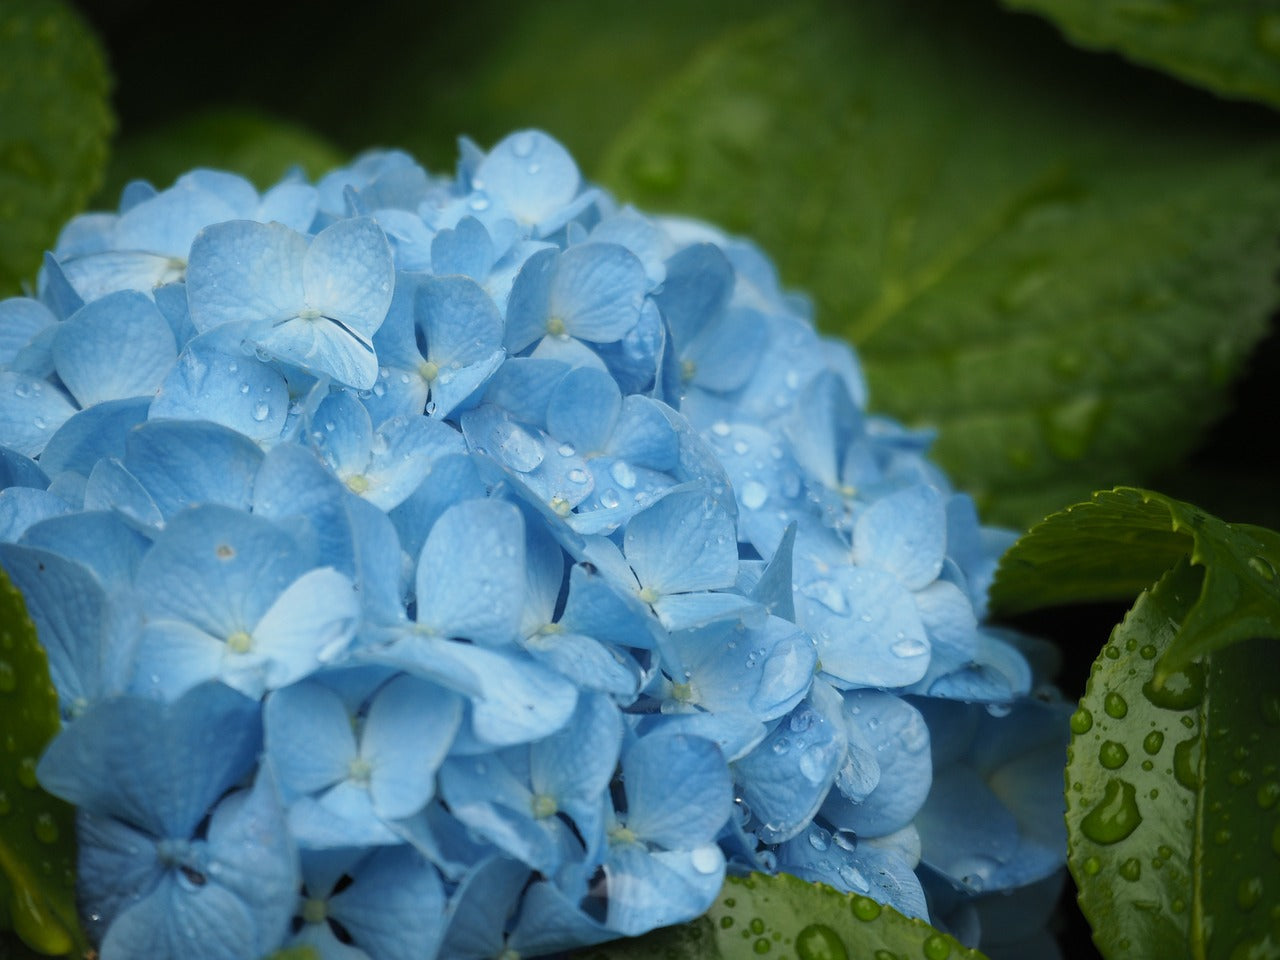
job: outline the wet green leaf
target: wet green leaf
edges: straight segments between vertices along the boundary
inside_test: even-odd
[[[801,960],[865,960],[982,960],[981,952],[966,947],[920,920],[905,917],[871,899],[785,875],[771,877],[753,873],[750,877],[730,877],[710,910],[697,921],[574,953],[576,960],[754,960],[762,956],[797,958]]]
[[[1280,4],[1272,0],[1238,0],[1229,4],[1200,0],[1121,0],[1105,3],[1081,3],[1070,0],[1003,0],[1006,6],[1041,14],[1056,24],[1071,41],[1088,48],[1119,52],[1136,62],[1164,70],[1184,80],[1229,97],[1242,97],[1280,106]]]
[[[58,0],[6,0],[0,8],[0,297],[18,293],[22,282],[33,278],[44,250],[52,246],[64,221],[81,209],[100,182],[113,120],[108,105],[109,80],[99,43],[71,8]]]
[[[920,0],[910,3],[827,4],[738,27],[705,50],[665,85],[607,153],[601,179],[644,208],[702,216],[756,239],[779,261],[786,283],[814,292],[821,326],[849,335],[861,348],[874,407],[940,430],[935,455],[993,520],[1024,525],[1108,482],[1137,482],[1186,454],[1225,404],[1227,387],[1274,307],[1280,208],[1280,129],[1258,123],[1257,110],[1226,108],[1156,77],[1070,49],[1042,24],[968,3]]]
[[[1253,637],[1280,637],[1280,534],[1258,526],[1227,523],[1191,505],[1156,493],[1128,487],[1094,494],[1093,500],[1070,507],[1038,524],[1003,557],[992,588],[992,608],[1003,615],[1078,602],[1130,598],[1149,585],[1186,555],[1203,572],[1203,583],[1175,640],[1159,662],[1162,671],[1184,668],[1193,658]]]
[[[1156,675],[1157,659],[1178,641],[1179,631],[1199,605],[1206,572],[1184,558],[1140,599],[1100,654],[1079,708],[1073,716],[1067,771],[1069,863],[1098,946],[1109,959],[1152,957],[1236,960],[1274,955],[1280,899],[1280,681],[1274,669],[1273,644],[1258,638],[1223,648],[1168,675]]]
[[[270,954],[265,960],[321,960],[320,955],[314,947],[307,945],[301,945],[292,947],[283,948]]]
[[[177,177],[198,166],[238,172],[263,189],[276,183],[287,171],[299,166],[313,179],[347,160],[338,149],[299,125],[248,110],[223,108],[204,111],[121,141],[109,167],[104,186],[98,197],[101,206],[114,206],[121,189],[129,180],[146,179],[159,188],[168,187]]]
[[[0,754],[0,892],[6,893],[8,926],[33,949],[49,955],[80,954],[88,947],[76,915],[74,892],[75,845],[73,808],[41,790],[35,778],[36,763],[43,749],[59,727],[57,697],[50,681],[46,658],[19,592],[0,570],[0,734],[5,749]]]

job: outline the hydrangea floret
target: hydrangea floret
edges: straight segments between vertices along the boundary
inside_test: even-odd
[[[326,959],[530,958],[688,920],[708,909],[728,872],[785,871],[875,899],[980,943],[984,898],[1032,891],[1040,904],[1063,866],[1060,780],[1067,710],[1043,678],[1044,649],[984,623],[986,590],[1008,535],[979,526],[973,502],[927,460],[929,436],[867,412],[865,383],[850,347],[817,334],[805,299],[781,290],[771,263],[753,246],[702,223],[644,215],[585,183],[565,148],[540,131],[519,131],[486,152],[466,140],[455,177],[431,176],[401,152],[373,152],[311,184],[297,174],[263,194],[237,176],[198,169],[165,190],[131,183],[117,212],[77,218],[47,257],[34,295],[0,302],[0,562],[25,595],[47,653],[65,724],[37,768],[41,783],[79,808],[79,905],[102,958],[253,959],[286,944],[310,944]]]

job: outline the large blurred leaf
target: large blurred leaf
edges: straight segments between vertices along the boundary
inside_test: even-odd
[[[238,172],[262,188],[272,185],[295,166],[315,178],[346,161],[341,151],[301,126],[249,110],[215,107],[163,126],[122,140],[111,162],[100,198],[104,206],[113,206],[123,185],[133,179],[147,179],[160,188],[167,187],[180,175],[198,166]]]
[[[1066,774],[1069,860],[1096,943],[1109,959],[1154,957],[1234,960],[1276,955],[1275,931],[1280,900],[1280,683],[1274,668],[1274,644],[1261,638],[1228,647],[1161,679],[1155,663],[1176,642],[1197,605],[1205,573],[1183,560],[1139,601],[1103,649],[1071,726],[1073,731]]]
[[[1023,525],[1105,483],[1134,482],[1182,457],[1223,406],[1226,386],[1261,333],[1273,303],[1280,216],[1280,131],[1261,110],[1219,111],[1208,99],[1163,80],[1065,48],[1045,25],[947,0],[821,5],[816,11],[750,23],[709,48],[670,81],[605,158],[604,180],[644,207],[700,215],[758,239],[781,263],[785,279],[816,294],[819,322],[861,344],[875,408],[941,428],[935,454],[995,520]]]
[[[982,960],[983,955],[976,949],[967,948],[918,919],[909,918],[864,896],[843,894],[827,886],[787,875],[769,876],[754,874],[747,877],[730,877],[709,912],[693,922],[655,931],[642,937],[618,941],[572,954],[579,960],[753,960],[760,956],[797,957],[801,960],[896,960],[907,958],[930,960]]]
[[[1189,504],[1150,491],[1122,488],[1096,493],[1091,501],[1077,504],[1047,518],[1016,543],[1001,560],[991,592],[992,609],[1001,614],[1013,614],[1050,606],[1134,597],[1184,557],[1199,568],[1204,583],[1188,601],[1177,638],[1160,662],[1161,672],[1185,668],[1194,658],[1255,637],[1280,638],[1280,533],[1248,524],[1228,524]]]
[[[63,222],[79,210],[98,185],[105,162],[112,120],[107,101],[109,83],[103,56],[95,38],[70,9],[58,0],[5,0],[0,6],[0,297],[18,292],[21,281],[33,278],[44,250],[52,245]]]
[[[1280,107],[1280,4],[1273,0],[1238,0],[1228,3],[1181,0],[1123,0],[1101,3],[1081,3],[1074,0],[1002,0],[1009,7],[1039,13],[1056,23],[1068,38],[1084,47],[1117,51],[1139,63],[1165,70],[1187,81],[1227,96],[1251,98]]]
[[[37,758],[59,727],[57,697],[50,682],[46,658],[19,592],[0,570],[0,735],[3,739],[0,768],[0,892],[6,897],[6,907],[0,913],[9,927],[38,952],[54,955],[83,952],[88,946],[78,922],[74,899],[75,833],[72,807],[40,790],[35,774]],[[0,933],[0,951],[3,947],[4,933]]]

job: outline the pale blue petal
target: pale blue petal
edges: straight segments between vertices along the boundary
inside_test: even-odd
[[[43,380],[13,371],[0,371],[0,434],[9,448],[30,457],[39,457],[52,436],[76,410],[64,395]]]
[[[656,401],[640,396],[628,396],[624,400],[613,434],[608,443],[607,452],[613,456],[624,459],[636,466],[663,471],[672,470],[679,461],[679,438]]]
[[[584,689],[610,693],[620,698],[622,702],[629,702],[638,694],[640,678],[638,666],[633,659],[589,637],[578,634],[555,631],[531,635],[523,644],[524,649],[539,662],[568,678]]]
[[[40,293],[41,302],[45,303],[58,319],[64,319],[84,305],[85,300],[74,288],[58,259],[52,253],[45,251],[39,279],[41,284]]]
[[[50,310],[37,300],[25,297],[11,297],[0,302],[0,366],[9,366],[39,332],[53,325],[57,321]]]
[[[622,398],[615,380],[605,372],[589,368],[578,368],[569,371],[554,389],[549,400],[546,416],[547,429],[555,437],[571,444],[580,456],[597,455],[605,451],[622,407]]]
[[[703,327],[724,309],[734,285],[733,269],[722,251],[713,244],[701,243],[684,248],[666,261],[666,278],[660,292],[653,296],[671,330],[673,345],[678,353],[697,337]]]
[[[354,218],[334,223],[315,236],[303,262],[303,281],[307,306],[321,312],[322,316],[337,322],[367,346],[386,316],[391,303],[394,281],[394,268],[390,249],[385,236],[375,222],[368,218]],[[358,386],[373,386],[371,382]]]
[[[6,446],[0,446],[0,490],[12,487],[29,487],[44,490],[49,486],[49,478],[37,463],[31,458],[15,451]]]
[[[618,244],[632,251],[641,261],[651,284],[655,286],[661,285],[666,277],[665,254],[670,242],[662,229],[650,219],[628,206],[604,219],[591,230],[590,237],[592,241]]]
[[[577,338],[601,343],[618,341],[637,324],[648,283],[643,267],[631,252],[615,244],[589,243],[572,247],[560,256],[549,290],[548,307],[551,317],[560,319],[568,333]]]
[[[361,336],[357,336],[342,324],[321,316],[315,318],[295,316],[255,332],[254,342],[265,352],[317,376],[330,376],[338,383],[361,390],[373,388],[378,379],[378,361],[371,344]]]
[[[186,280],[191,319],[197,330],[203,332],[224,323],[243,321],[260,321],[270,325],[297,316],[304,306],[303,262],[307,252],[307,238],[281,224],[266,224],[240,220],[214,224],[201,231],[192,245]]]
[[[626,826],[641,839],[668,849],[690,849],[710,841],[729,818],[732,807],[732,786],[728,766],[718,747],[709,740],[659,730],[634,742],[622,759],[623,780],[627,801]]]
[[[486,497],[488,489],[478,472],[475,459],[466,453],[460,434],[450,427],[436,431],[442,442],[432,461],[431,471],[424,480],[406,500],[390,512],[403,549],[412,558],[420,554],[428,533],[440,515],[451,506],[459,502]]]
[[[290,806],[288,814],[288,831],[304,849],[327,849],[360,846],[394,846],[402,843],[402,838],[376,815],[368,788],[349,781],[343,781],[318,797],[304,796]]]
[[[524,572],[524,520],[518,509],[512,504],[495,500],[470,500],[447,509],[433,525],[418,561],[416,588],[419,624],[448,637],[464,637],[478,643],[497,645],[512,642],[518,632],[523,600]]]
[[[353,638],[359,623],[360,609],[359,598],[350,580],[330,567],[308,571],[287,587],[252,630],[254,650],[267,659],[264,681],[266,688],[272,689],[293,683],[324,665],[340,658]]]
[[[371,443],[372,455],[364,474],[370,485],[364,495],[368,501],[385,511],[395,508],[411,495],[433,470],[433,456],[441,446],[441,431],[450,429],[421,416],[393,418],[380,426]]]
[[[744,308],[735,308],[722,315],[703,329],[698,337],[685,348],[680,357],[682,365],[691,365],[692,383],[701,389],[727,393],[745,386],[752,378],[756,368],[766,354],[768,332],[763,320],[756,311]]]
[[[522,910],[518,922],[509,939],[510,948],[524,955],[541,955],[588,946],[614,938],[616,934],[582,912],[568,896],[551,882],[539,881],[531,885],[524,893]]]
[[[624,539],[624,552],[642,586],[663,594],[730,587],[736,580],[738,553],[734,520],[706,491],[695,489],[669,494],[634,517],[627,526]]]
[[[953,765],[935,772],[933,785],[928,797],[915,819],[922,841],[922,862],[974,892],[985,890],[1000,868],[1015,856],[1019,845],[1018,823],[978,774],[966,766]]]
[[[490,960],[503,950],[508,919],[515,909],[530,873],[527,867],[512,860],[495,856],[476,866],[462,882],[450,901],[449,924],[440,956],[454,960]]]
[[[180,261],[186,259],[198,232],[206,226],[235,218],[238,212],[225,198],[200,187],[192,181],[179,181],[173,188],[160,192],[154,197],[132,207],[120,217],[114,232],[113,243],[117,249],[145,251],[162,254]],[[241,192],[241,203],[248,199],[248,194]]]
[[[665,713],[653,723],[655,727],[710,740],[717,745],[728,762],[733,763],[747,754],[761,742],[768,732],[766,726],[747,713],[740,711],[718,712]]]
[[[228,329],[225,325],[188,343],[161,386],[147,413],[150,419],[206,420],[223,425],[259,443],[273,442],[280,437],[288,414],[289,394],[287,382],[275,368],[237,350],[230,352],[221,331]]]
[[[176,359],[177,349],[171,329],[151,299],[134,291],[121,291],[88,304],[61,324],[53,344],[53,356],[59,377],[81,406],[86,407],[108,400],[154,394]]]
[[[77,861],[76,894],[85,922],[85,930],[94,941],[100,944],[107,928],[123,908],[152,891],[160,880],[165,869],[158,860],[155,848],[156,838],[112,817],[100,817],[81,811],[76,818]]]
[[[929,915],[923,889],[911,866],[894,853],[879,849],[871,844],[846,840],[847,834],[838,834],[836,838],[817,825],[810,825],[805,833],[783,845],[779,851],[778,862],[781,869],[812,882],[824,883],[837,889],[870,897],[881,903],[890,905],[904,915],[928,921]]]
[[[724,858],[719,848],[711,843],[690,850],[647,852],[637,845],[615,846],[605,865],[608,887],[607,927],[627,936],[636,936],[654,928],[687,921],[705,912],[718,894],[724,879]]]
[[[40,458],[40,465],[52,479],[65,471],[87,477],[97,461],[105,457],[124,458],[127,441],[134,427],[146,420],[149,398],[130,398],[105,402],[71,416],[48,441]]]
[[[559,255],[555,248],[544,248],[531,253],[522,264],[513,282],[506,309],[505,346],[509,354],[515,356],[547,333],[549,301],[552,284],[556,273]]]
[[[458,696],[413,676],[403,675],[393,680],[376,694],[369,708],[360,745],[360,756],[372,766],[370,790],[374,808],[384,820],[403,819],[418,813],[434,795],[436,772],[448,751],[461,721],[462,705]]]
[[[452,758],[441,771],[441,792],[452,813],[463,823],[505,854],[544,874],[554,874],[560,862],[560,854],[552,826],[535,819],[533,812],[533,797],[528,788],[493,756]]]
[[[350,393],[338,392],[329,395],[322,401],[312,417],[310,441],[335,473],[344,480],[353,475],[362,475],[367,471],[373,439],[373,426],[363,405]]]
[[[839,713],[839,697],[823,684],[815,683],[808,697],[747,756],[735,763],[738,791],[759,822],[756,832],[763,841],[773,843],[784,841],[796,835],[811,821],[829,790],[846,751],[844,725]]]
[[[575,713],[565,727],[530,747],[530,782],[535,793],[553,797],[562,808],[573,808],[598,801],[605,793],[616,767],[623,736],[622,722],[617,708],[609,698],[596,694],[579,695]]]
[[[494,245],[485,227],[475,217],[463,217],[454,228],[443,229],[436,234],[431,243],[431,271],[438,276],[459,275],[476,278],[486,278],[495,261]]]
[[[250,439],[224,426],[203,421],[155,420],[140,426],[128,435],[123,463],[146,490],[167,519],[188,507],[215,504],[247,510],[252,501],[253,479],[263,459],[262,450]],[[209,463],[218,463],[218,470],[209,470]]]
[[[170,701],[179,697],[194,687],[207,681],[227,679],[227,672],[224,668],[228,657],[228,650],[222,638],[183,621],[155,619],[145,622],[137,646],[135,672],[128,691],[140,695]],[[228,684],[250,696],[260,696],[261,690],[242,690],[240,685]]]
[[[32,524],[68,513],[74,508],[62,498],[43,489],[28,487],[10,487],[0,491],[0,542],[17,542]]]
[[[524,225],[533,226],[549,219],[575,198],[580,184],[579,170],[567,150],[554,140],[537,130],[526,130],[511,134],[493,148],[481,162],[472,179],[475,190],[483,189],[496,199]]]
[[[945,507],[941,494],[931,486],[917,485],[875,501],[859,516],[854,529],[853,558],[855,563],[873,566],[894,573],[908,589],[921,589],[933,581],[941,570],[946,541]]]
[[[358,755],[351,717],[341,699],[332,691],[313,681],[305,681],[272,692],[266,699],[264,707],[265,747],[267,761],[275,772],[286,798],[317,792],[334,785],[347,777],[351,761]]]
[[[415,297],[417,324],[426,336],[427,358],[442,368],[467,366],[485,359],[502,346],[503,334],[502,318],[492,300],[474,280],[461,276],[427,278],[418,288]]]
[[[260,953],[251,909],[231,892],[218,885],[194,886],[171,870],[161,878],[158,885],[148,896],[126,908],[111,925],[101,945],[101,960],[131,960],[141,956],[159,960],[182,960],[198,953],[212,960],[240,960]]]
[[[846,719],[851,727],[861,727],[859,734],[872,749],[880,770],[879,784],[861,802],[850,804],[835,794],[823,813],[833,825],[852,830],[861,836],[884,836],[909,824],[929,793],[933,777],[929,730],[921,714],[900,698],[888,693],[872,690],[856,690],[844,694]]]
[[[732,619],[760,619],[763,615],[763,609],[751,600],[736,593],[698,592],[663,596],[654,601],[652,605],[664,627],[673,632],[698,628],[714,623]]]
[[[305,233],[313,222],[318,208],[318,197],[316,189],[309,184],[284,181],[267,190],[262,196],[254,218],[264,223],[279,222],[294,230]]]
[[[118,516],[103,511],[92,511],[64,516],[52,517],[32,526],[24,537],[23,544],[52,552],[81,564],[91,570],[113,595],[123,598],[124,592],[132,586],[138,564],[151,544],[150,540],[132,528]]]

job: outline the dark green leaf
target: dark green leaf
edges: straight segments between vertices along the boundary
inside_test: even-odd
[[[319,953],[315,948],[309,945],[301,945],[292,947],[283,948],[269,955],[265,960],[321,960]]]
[[[22,282],[34,277],[43,251],[52,245],[62,224],[79,210],[100,183],[112,121],[107,100],[109,83],[102,53],[95,38],[75,14],[60,0],[6,0],[0,8],[0,297],[17,293]]]
[[[1226,386],[1261,333],[1274,302],[1280,210],[1280,134],[1250,110],[1228,110],[1162,80],[1067,48],[1042,24],[947,0],[830,5],[741,27],[707,49],[668,83],[612,147],[602,179],[642,207],[702,216],[757,239],[779,260],[786,281],[816,294],[819,323],[858,342],[867,370],[873,406],[911,421],[941,428],[935,454],[994,520],[1023,525],[1097,487],[1099,478],[1135,482],[1184,455],[1223,406]]]
[[[1257,639],[1219,650],[1168,675],[1156,674],[1157,659],[1179,641],[1179,630],[1199,606],[1205,572],[1183,559],[1137,603],[1100,654],[1081,705],[1073,716],[1067,773],[1069,861],[1096,942],[1107,958],[1238,958],[1275,956],[1274,928],[1280,903],[1280,679],[1274,669],[1274,645]]]
[[[0,765],[0,889],[7,893],[8,924],[36,951],[52,955],[83,953],[88,946],[76,915],[74,892],[75,845],[73,808],[39,789],[35,776],[36,760],[59,726],[57,697],[50,681],[46,658],[19,592],[0,570],[0,725],[5,747]]]
[[[146,179],[161,189],[170,185],[178,176],[198,166],[238,172],[262,188],[269,187],[295,166],[314,178],[345,162],[343,154],[323,139],[297,125],[251,111],[236,109],[212,109],[136,136],[126,137],[118,146],[100,196],[103,205],[113,206],[122,187],[132,179]]]
[[[1049,517],[1016,543],[1001,561],[992,590],[993,609],[1005,614],[1070,603],[1133,597],[1184,556],[1203,570],[1203,585],[1175,641],[1160,662],[1161,671],[1184,668],[1193,658],[1253,637],[1280,638],[1280,534],[1262,527],[1226,523],[1190,505],[1150,491],[1121,487]]]
[[[1280,5],[1273,0],[1238,0],[1229,4],[1189,0],[1124,0],[1106,3],[1081,3],[1070,0],[1002,0],[1008,7],[1039,13],[1055,23],[1069,39],[1085,47],[1118,52],[1139,63],[1155,67],[1225,96],[1251,98],[1280,107]]]
[[[980,960],[982,954],[961,944],[920,920],[907,918],[871,899],[785,875],[771,877],[755,874],[745,878],[731,877],[708,913],[694,922],[657,931],[642,937],[619,941],[573,954],[581,960],[758,960],[759,956],[788,957],[804,960],[916,960]]]

